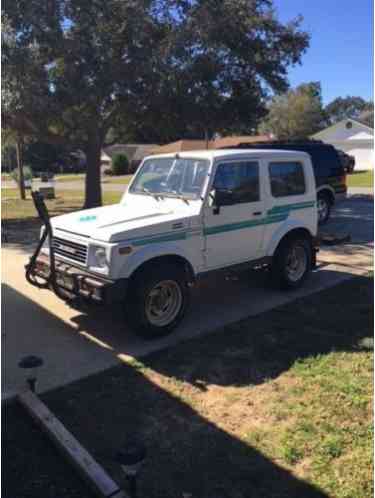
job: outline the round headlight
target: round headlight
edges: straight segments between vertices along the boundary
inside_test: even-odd
[[[107,267],[108,265],[107,259],[106,252],[104,248],[97,248],[95,251],[95,258],[97,263],[99,267]]]

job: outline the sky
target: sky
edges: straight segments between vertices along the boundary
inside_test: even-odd
[[[373,0],[273,0],[279,20],[283,22],[290,20],[301,14],[303,18],[302,28],[311,35],[310,46],[302,58],[302,65],[290,69],[289,78],[292,88],[303,82],[320,81],[322,86],[323,102],[327,104],[339,96],[344,97],[349,95],[362,97],[367,100],[373,100],[373,74],[374,70],[373,55]]]

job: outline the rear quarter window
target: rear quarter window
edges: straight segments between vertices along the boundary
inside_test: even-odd
[[[271,162],[269,165],[270,184],[272,196],[276,198],[304,194],[306,190],[306,186],[303,166],[301,162],[281,161],[279,162]]]

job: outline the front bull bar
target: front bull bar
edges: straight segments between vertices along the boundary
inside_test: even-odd
[[[42,195],[37,191],[32,191],[31,194],[37,212],[44,225],[44,229],[35,251],[31,257],[28,264],[25,265],[25,276],[27,281],[34,286],[41,289],[52,289],[57,296],[63,300],[67,300],[67,296],[61,289],[57,283],[56,273],[55,258],[53,243],[53,230],[50,221],[50,217]],[[44,244],[48,237],[49,255],[49,274],[46,276],[42,276],[36,271],[37,267],[37,259]]]

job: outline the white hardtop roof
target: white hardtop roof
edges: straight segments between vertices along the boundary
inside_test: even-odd
[[[265,157],[269,156],[298,157],[304,156],[309,157],[308,153],[301,151],[286,150],[270,149],[219,149],[215,150],[202,150],[186,151],[175,153],[159,154],[146,157],[149,158],[162,158],[173,157],[205,159],[212,160],[218,158],[224,158],[230,156],[235,156],[239,157],[244,156]]]

